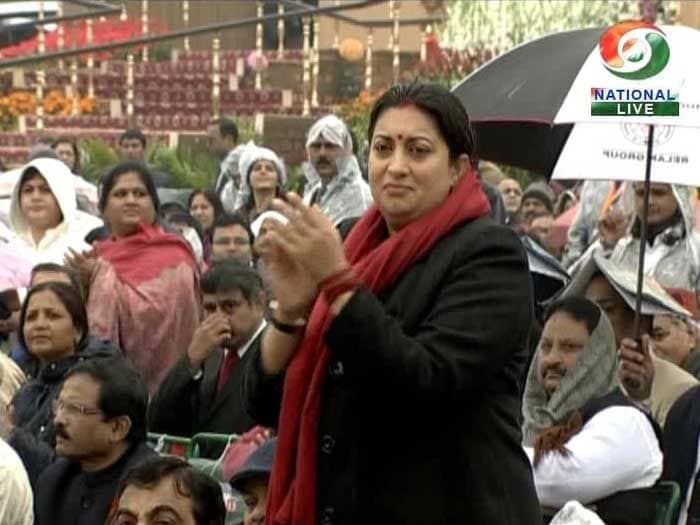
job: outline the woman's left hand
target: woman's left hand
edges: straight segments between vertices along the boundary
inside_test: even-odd
[[[307,271],[313,282],[317,285],[326,278],[350,266],[345,255],[344,249],[340,235],[331,221],[321,210],[317,205],[308,207],[296,193],[287,193],[287,203],[277,198],[273,202],[273,207],[289,219],[289,224],[279,229],[279,240],[283,245],[284,250],[303,268]]]

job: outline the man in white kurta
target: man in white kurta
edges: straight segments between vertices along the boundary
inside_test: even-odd
[[[572,499],[588,506],[619,492],[652,487],[661,474],[663,458],[652,423],[645,413],[626,399],[619,389],[616,374],[617,357],[614,333],[610,322],[599,307],[584,298],[569,297],[553,304],[547,312],[542,336],[527,379],[523,403],[524,424],[523,431],[525,450],[532,462],[536,489],[541,506],[557,510]]]

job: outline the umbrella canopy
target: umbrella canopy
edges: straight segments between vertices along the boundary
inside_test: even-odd
[[[576,124],[562,148],[551,176],[552,179],[560,179],[643,180],[645,170],[648,128],[645,124],[623,122],[617,123],[593,123],[584,122]],[[700,186],[700,127],[696,128],[679,126],[657,125],[654,133],[650,180],[654,182],[660,182],[685,185]]]
[[[476,132],[479,158],[520,167],[549,176],[554,168],[560,152],[572,128],[569,124],[553,126],[554,120],[584,62],[603,34],[602,27],[557,33],[523,44],[489,62],[467,77],[453,89],[467,109]]]
[[[4,234],[3,231],[4,227],[0,223],[0,259],[2,263],[0,266],[0,291],[13,288],[28,286],[30,279],[30,275],[33,265],[31,259],[20,251],[17,245],[3,241]]]
[[[474,123],[494,121],[499,122],[530,122],[548,125],[552,124],[574,81],[592,50],[597,46],[604,29],[594,28],[556,33],[521,45],[487,63],[466,78],[452,90],[461,99]]]
[[[597,87],[624,88],[640,88],[646,81],[620,78],[611,72],[602,59],[600,41],[606,29],[594,28],[556,33],[524,44],[494,59],[471,74],[453,89],[468,110],[477,134],[479,158],[515,165],[550,177],[575,123],[651,123],[669,125],[700,126],[700,70],[697,66],[696,50],[700,48],[700,31],[681,26],[662,26],[671,45],[671,55],[665,70],[653,79],[654,86],[663,87],[679,96],[681,103],[680,117],[645,117],[591,116],[592,89]],[[609,172],[600,178],[612,179]],[[643,178],[643,167],[636,179]]]
[[[562,293],[561,297],[574,296],[583,296],[587,287],[594,275],[598,272],[602,273],[631,309],[635,309],[636,303],[637,285],[638,275],[634,272],[616,265],[600,253],[594,253],[587,260]],[[651,276],[643,276],[641,313],[644,315],[673,314],[690,318],[691,313],[682,306]]]

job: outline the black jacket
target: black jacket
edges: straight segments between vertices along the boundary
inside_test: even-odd
[[[522,447],[520,425],[521,395],[519,384],[527,358],[527,341],[533,310],[531,285],[524,250],[513,232],[485,218],[463,224],[438,242],[425,258],[413,264],[393,286],[377,297],[365,289],[358,290],[330,326],[326,339],[331,356],[323,392],[319,429],[318,476],[319,524],[377,523],[410,525],[471,523],[489,525],[533,525],[542,523],[530,465]],[[252,415],[263,425],[275,425],[279,412],[282,377],[264,375],[258,354],[246,371],[243,396]]]
[[[55,444],[55,434],[53,426],[52,403],[59,394],[65,375],[72,366],[83,359],[120,356],[119,350],[109,342],[97,339],[89,339],[87,345],[75,354],[49,364],[40,370],[35,378],[26,383],[15,395],[12,401],[14,413],[15,429],[10,437],[9,442],[21,458],[34,488],[39,473],[53,461],[53,448]]]
[[[27,350],[23,345],[19,344],[12,350],[11,356],[27,376],[31,379],[35,378],[40,374],[41,368],[39,361],[31,354]],[[99,357],[111,356],[116,355],[121,355],[121,352],[109,341],[90,335],[87,339],[84,346],[79,352],[82,354],[94,354]]]
[[[53,525],[57,524],[74,525],[100,525],[104,524],[121,480],[130,468],[156,454],[144,441],[131,446],[114,464],[99,472],[85,473],[78,462],[65,458],[59,458],[41,474],[34,498],[35,512],[35,525]]]
[[[698,444],[700,440],[700,386],[695,386],[687,391],[675,401],[666,419],[663,433],[664,453],[664,464],[663,479],[678,483],[681,493],[681,501],[685,501],[692,483],[694,479],[693,493],[688,510],[690,517],[700,520],[700,483],[696,469],[698,454]]]
[[[700,379],[700,351],[695,350],[691,350],[685,361],[682,365],[682,368],[695,377]]]
[[[261,338],[260,334],[252,343],[244,355],[239,365],[234,368],[228,381],[217,395],[217,385],[219,372],[224,356],[223,350],[218,349],[204,362],[202,378],[195,380],[186,356],[180,359],[167,375],[151,400],[149,410],[149,431],[182,436],[191,436],[200,432],[210,432],[226,434],[242,434],[254,426],[256,422],[246,413],[241,397],[241,382],[245,365],[258,350]]]

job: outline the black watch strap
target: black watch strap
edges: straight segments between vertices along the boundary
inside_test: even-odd
[[[277,330],[284,333],[289,334],[295,334],[299,332],[303,325],[299,325],[291,324],[284,323],[278,320],[271,314],[268,320],[269,320],[270,324]]]

